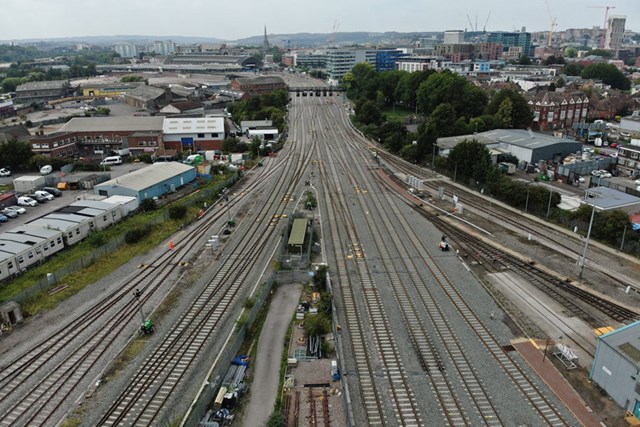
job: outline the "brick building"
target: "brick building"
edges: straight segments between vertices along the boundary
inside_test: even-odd
[[[281,77],[273,76],[268,77],[248,78],[238,78],[233,80],[230,85],[232,90],[249,93],[251,96],[267,94],[280,89],[287,90],[287,85]]]
[[[586,121],[589,108],[589,100],[583,92],[577,91],[572,92],[545,92],[529,100],[528,103],[534,114],[534,119],[533,128],[540,130],[547,130],[570,129],[575,124]]]
[[[160,149],[165,149],[162,145],[162,135],[163,117],[99,117],[95,118],[73,118],[54,133],[49,135],[38,135],[30,140],[33,153],[54,157],[69,157],[78,156],[99,158],[122,149],[129,149],[132,153],[150,152]]]

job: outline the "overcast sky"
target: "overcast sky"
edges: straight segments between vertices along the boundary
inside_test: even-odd
[[[164,36],[175,35],[213,37],[226,40],[233,40],[263,34],[265,24],[269,34],[283,34],[303,32],[330,33],[336,21],[339,32],[362,31],[374,32],[393,31],[403,32],[426,31],[438,31],[470,28],[466,14],[481,31],[489,14],[487,31],[519,29],[524,26],[530,31],[543,31],[549,29],[549,17],[544,0],[315,0],[246,0],[234,1],[210,0],[0,0],[0,40],[17,40],[29,38],[75,37],[113,35],[151,35]],[[601,8],[589,8],[595,5],[609,5],[616,6],[608,13],[627,16],[626,29],[640,31],[640,0],[547,0],[552,14],[557,18],[558,29],[603,26],[605,10]]]

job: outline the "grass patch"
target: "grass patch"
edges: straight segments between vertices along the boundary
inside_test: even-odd
[[[135,358],[144,348],[148,341],[148,338],[138,337],[129,343],[116,359],[109,367],[102,378],[106,382],[122,373]]]
[[[386,107],[382,112],[385,116],[386,120],[390,122],[403,122],[406,118],[415,116],[415,111],[411,109],[407,109],[403,107],[395,106],[395,108],[391,107],[392,108]]]

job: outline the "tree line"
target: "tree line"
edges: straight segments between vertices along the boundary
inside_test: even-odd
[[[523,96],[513,87],[494,92],[488,92],[461,76],[449,71],[437,72],[429,70],[419,72],[391,71],[377,72],[368,63],[360,63],[344,76],[343,82],[347,95],[355,104],[354,122],[367,135],[380,143],[388,150],[410,161],[419,163],[427,160],[432,153],[437,138],[481,132],[497,128],[526,128],[532,124],[533,114]],[[409,133],[403,122],[386,119],[390,112],[396,108],[411,112],[421,123],[416,133]]]

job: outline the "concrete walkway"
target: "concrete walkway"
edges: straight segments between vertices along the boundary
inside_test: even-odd
[[[250,400],[244,419],[243,425],[247,427],[264,427],[273,410],[278,391],[280,365],[284,348],[285,335],[299,301],[302,288],[300,284],[279,285],[273,299],[259,340],[256,358],[254,362],[254,377],[251,387]]]

